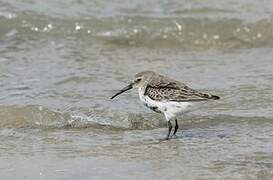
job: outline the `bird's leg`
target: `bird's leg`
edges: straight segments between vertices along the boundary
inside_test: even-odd
[[[176,134],[176,133],[179,127],[178,124],[177,119],[175,119],[175,128],[172,136],[174,136],[175,138]]]
[[[166,137],[165,140],[168,140],[172,129],[172,125],[170,121],[171,120],[167,121],[168,128],[168,132]]]

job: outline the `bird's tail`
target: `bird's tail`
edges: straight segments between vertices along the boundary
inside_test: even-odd
[[[220,97],[215,95],[210,95],[209,99],[216,100],[220,99]]]

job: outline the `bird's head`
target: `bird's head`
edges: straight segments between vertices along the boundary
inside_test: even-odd
[[[112,99],[121,94],[135,87],[138,88],[143,86],[147,83],[154,73],[155,72],[149,71],[143,71],[141,72],[136,74],[134,77],[133,81],[128,85],[122,89],[110,98]]]

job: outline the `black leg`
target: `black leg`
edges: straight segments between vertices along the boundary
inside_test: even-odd
[[[177,119],[175,119],[175,127],[174,131],[173,136],[175,136],[177,131],[179,127],[178,124]]]
[[[167,135],[165,139],[168,140],[172,129],[172,125],[170,121],[167,122],[168,127],[168,131]]]

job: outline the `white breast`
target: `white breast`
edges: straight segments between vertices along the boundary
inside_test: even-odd
[[[182,113],[186,110],[187,107],[191,105],[192,104],[188,102],[184,102],[166,101],[157,101],[153,100],[144,94],[145,91],[140,88],[138,89],[139,95],[139,97],[142,102],[149,107],[158,107],[156,108],[164,114],[167,120],[169,120]]]

